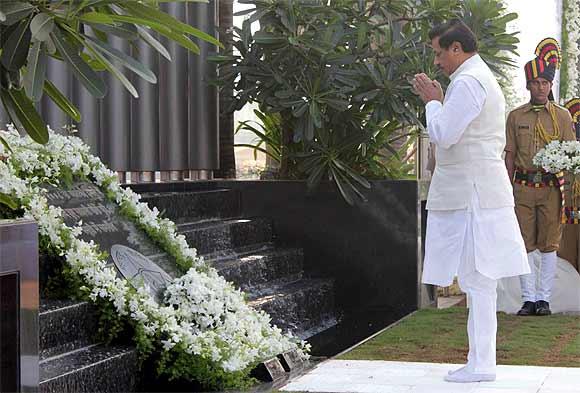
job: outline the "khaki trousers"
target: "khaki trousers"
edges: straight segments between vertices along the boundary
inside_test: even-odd
[[[561,213],[561,196],[559,188],[553,187],[534,188],[515,183],[514,187],[515,209],[523,239],[528,253],[537,249],[541,252],[546,253],[558,250],[562,234]]]

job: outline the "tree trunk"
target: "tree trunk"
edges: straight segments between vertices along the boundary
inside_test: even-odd
[[[293,134],[291,124],[293,123],[288,119],[287,119],[282,115],[281,121],[282,131],[281,161],[280,163],[279,178],[282,179],[288,179],[290,175],[289,147],[291,145],[293,138]]]
[[[233,112],[229,111],[233,95],[233,89],[226,88],[221,90],[219,99],[220,113],[219,127],[220,135],[220,169],[214,172],[214,176],[218,178],[235,178],[236,174],[236,169],[234,149],[234,116]],[[222,51],[226,53],[232,50],[231,42],[233,38],[233,0],[219,0],[219,20],[220,32],[219,38],[226,48]],[[227,67],[225,68],[219,73],[228,73]]]

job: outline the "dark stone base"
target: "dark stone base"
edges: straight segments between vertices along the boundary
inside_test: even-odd
[[[305,277],[331,278],[334,284],[335,304],[344,312],[338,325],[311,338],[314,354],[335,355],[417,309],[419,303],[418,264],[420,229],[418,186],[417,181],[372,181],[372,189],[363,191],[369,202],[357,202],[354,207],[346,204],[333,184],[325,183],[312,193],[308,191],[304,181],[228,181],[207,181],[158,184],[142,184],[131,186],[136,192],[197,192],[228,189],[238,192],[241,198],[240,217],[268,217],[272,223],[272,234],[278,246],[303,249]],[[277,305],[265,305],[267,311],[276,312]],[[237,276],[236,268],[232,268],[232,277]]]
[[[51,358],[40,363],[40,393],[82,393],[97,392],[101,393],[130,392],[135,390],[136,380],[138,374],[136,350],[129,347],[110,347],[94,346],[77,352],[73,352],[61,357]]]

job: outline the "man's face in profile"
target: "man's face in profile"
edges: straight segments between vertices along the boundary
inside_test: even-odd
[[[455,70],[453,54],[452,49],[451,49],[453,45],[446,49],[441,48],[439,44],[439,37],[434,37],[431,42],[431,45],[435,55],[434,64],[447,76],[451,75]]]

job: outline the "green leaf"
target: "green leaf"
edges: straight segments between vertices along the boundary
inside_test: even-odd
[[[103,24],[114,25],[115,21],[111,18],[112,17],[108,14],[97,12],[88,12],[79,16],[79,21],[86,23],[99,24]]]
[[[347,165],[342,163],[340,160],[333,160],[333,164],[353,178],[356,181],[365,188],[370,189],[371,187],[370,183],[363,177]]]
[[[62,94],[54,84],[48,80],[45,80],[44,87],[44,91],[61,110],[77,122],[81,122],[81,114],[79,110]]]
[[[33,103],[26,95],[23,90],[11,89],[6,89],[0,88],[0,96],[10,118],[20,130],[27,133],[35,141],[39,143],[44,144],[48,142],[48,131],[46,125],[36,110]]]
[[[271,158],[276,162],[280,162],[280,158],[276,155],[266,149],[260,147],[256,145],[246,144],[234,144],[234,147],[246,147],[254,149],[255,151],[259,151],[263,153]]]
[[[73,184],[73,173],[70,167],[66,166],[64,166],[60,168],[61,179],[66,189],[70,189]]]
[[[348,186],[344,183],[343,184],[343,180],[338,173],[333,167],[331,167],[330,172],[343,198],[348,204],[352,206],[354,205],[354,201],[351,195],[352,194],[351,190],[347,189]]]
[[[28,16],[34,10],[34,6],[27,2],[16,1],[6,0],[2,0],[0,3],[0,24],[11,25],[15,23]]]
[[[47,41],[45,41],[47,51],[51,56],[55,56],[56,54],[56,46],[55,46],[53,41],[52,38],[49,37]]]
[[[7,150],[12,153],[13,151],[7,141],[1,136],[0,137],[0,142],[4,147]]]
[[[90,54],[84,52],[80,54],[82,59],[95,71],[106,71],[106,68],[104,64],[90,55]]]
[[[337,171],[336,170],[337,175],[345,182],[347,186],[350,191],[355,193],[363,202],[367,202],[368,200],[348,178],[344,173]]]
[[[137,25],[146,26],[155,29],[168,30],[172,30],[170,27],[158,22],[158,21],[141,18],[128,15],[122,15],[110,14],[109,16],[113,21],[127,23],[131,23]]]
[[[43,42],[37,41],[32,46],[29,52],[27,63],[27,71],[24,80],[24,84],[27,95],[31,98],[33,102],[39,102],[42,96],[46,72],[47,62],[48,57],[45,50]]]
[[[6,43],[2,49],[2,53],[0,60],[6,69],[16,71],[20,69],[25,64],[29,49],[31,40],[31,33],[29,29],[30,20],[26,20],[21,22],[15,30],[10,35]]]
[[[165,47],[148,32],[145,28],[138,26],[137,28],[139,36],[150,46],[167,59],[167,60],[172,61],[171,57],[169,53]]]
[[[158,33],[174,41],[183,47],[189,50],[193,53],[198,54],[200,53],[200,48],[186,36],[180,33],[173,32],[173,31],[164,30],[153,29],[158,32]]]
[[[1,204],[7,207],[12,210],[17,210],[19,207],[19,205],[13,197],[9,195],[2,193],[0,193],[0,204]]]
[[[315,166],[313,170],[311,171],[309,176],[307,180],[307,188],[312,189],[318,185],[322,179],[323,175],[326,173],[327,166],[324,164],[316,166]]]
[[[121,63],[121,64],[135,73],[147,81],[154,84],[157,83],[157,77],[151,70],[141,63],[117,49],[101,41],[91,37],[85,36],[88,39],[94,44],[94,48],[97,49]]]
[[[315,127],[317,128],[321,128],[322,126],[322,119],[320,111],[318,105],[315,100],[310,102],[309,113]]]
[[[136,2],[127,2],[120,5],[134,15],[140,16],[142,18],[150,19],[158,22],[164,24],[167,28],[191,35],[209,43],[213,44],[221,48],[225,48],[215,37],[178,20],[170,15],[155,8]]]
[[[264,31],[259,31],[254,35],[254,39],[256,43],[266,45],[278,44],[282,44],[287,42],[287,39],[283,36],[270,33],[262,32]]]
[[[50,34],[54,28],[55,24],[52,16],[45,13],[38,13],[32,20],[30,24],[30,29],[32,33],[32,38],[38,41],[44,41],[48,40]]]
[[[138,98],[139,95],[133,85],[120,69],[119,69],[111,62],[107,58],[100,54],[94,44],[90,41],[86,41],[87,47],[96,59],[100,61],[110,73],[112,73],[124,86],[131,94],[134,98]]]
[[[77,54],[75,50],[64,38],[59,29],[55,29],[51,34],[54,43],[59,52],[63,57],[66,62],[70,64],[72,70],[76,77],[87,89],[91,94],[97,98],[103,98],[107,92],[107,87],[98,75],[91,68],[88,64],[83,61],[81,57]]]
[[[95,31],[95,35],[104,42],[105,40],[98,36],[97,32],[105,33],[120,37],[131,41],[136,40],[139,36],[138,31],[136,26],[128,23],[120,23],[113,25],[102,24],[98,24],[86,23]]]

